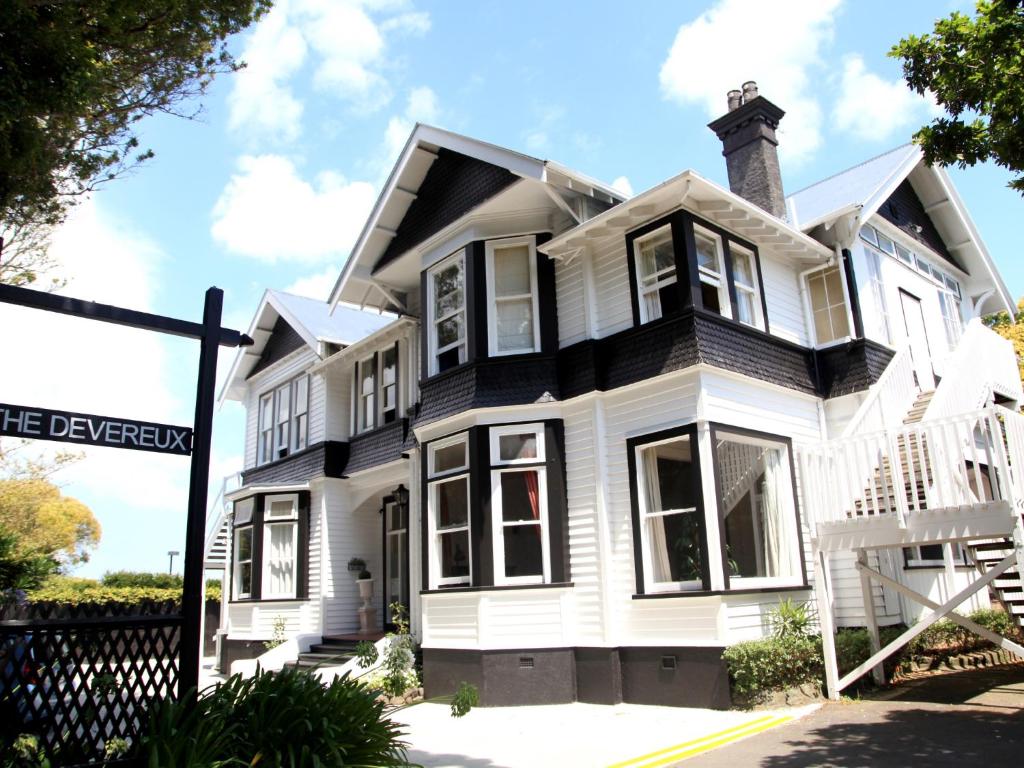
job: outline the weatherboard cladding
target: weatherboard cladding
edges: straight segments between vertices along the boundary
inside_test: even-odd
[[[419,188],[416,198],[409,207],[394,237],[374,267],[375,271],[453,222],[513,183],[518,178],[506,169],[440,147],[434,161]]]
[[[959,269],[963,269],[950,252],[909,181],[905,179],[881,207],[878,212],[880,216],[898,228],[907,235],[930,248]]]
[[[282,359],[291,353],[301,348],[305,343],[304,339],[300,336],[284,318],[279,316],[265,345],[260,359],[246,378],[251,378],[277,361]]]
[[[349,459],[345,469],[346,474],[393,461],[401,457],[408,431],[408,420],[403,418],[379,428],[352,437],[349,444],[350,448]]]

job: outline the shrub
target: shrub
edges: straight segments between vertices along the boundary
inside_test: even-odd
[[[839,674],[843,675],[857,667],[870,657],[871,651],[869,635],[866,628],[843,628],[838,631],[835,638],[837,662]],[[896,670],[906,662],[909,650],[905,648],[884,660],[885,678],[890,679]],[[880,643],[883,647],[900,635],[904,627],[880,627]]]
[[[156,572],[115,571],[117,572],[108,572],[103,575],[101,582],[106,587],[135,587],[173,589],[181,590],[183,586],[183,579],[181,575]]]
[[[315,677],[302,670],[286,668],[277,674],[260,670],[253,678],[245,679],[236,675],[204,694],[193,709],[181,702],[164,701],[155,703],[149,711],[149,728],[141,740],[141,750],[151,768],[170,766],[206,766],[232,764],[298,768],[309,766],[408,766],[399,727],[384,715],[384,705],[376,701],[373,693],[348,676],[337,678],[326,686]]]
[[[780,601],[778,606],[768,613],[768,623],[775,637],[794,636],[806,636],[812,634],[813,617],[807,603],[795,603],[790,597]]]
[[[34,603],[50,603],[69,606],[115,604],[130,605],[145,601],[160,602],[171,601],[180,602],[182,594],[182,585],[172,588],[149,586],[110,586],[91,579],[65,576],[53,576],[48,579],[38,588],[27,592],[27,599]],[[215,583],[215,589],[208,584],[206,588],[206,599],[219,601],[221,596],[219,583]]]
[[[725,648],[723,659],[729,672],[732,692],[739,703],[757,703],[764,700],[770,692],[816,682],[820,679],[822,668],[820,638],[801,635],[787,635],[741,643]]]

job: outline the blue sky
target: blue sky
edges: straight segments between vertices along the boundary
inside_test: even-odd
[[[198,320],[207,286],[225,289],[225,324],[245,330],[266,286],[325,298],[399,149],[417,119],[561,163],[637,193],[688,167],[727,186],[720,144],[705,124],[725,111],[725,92],[753,78],[766,96],[788,112],[778,132],[784,185],[790,192],[907,141],[936,108],[905,89],[897,62],[884,55],[901,36],[930,30],[937,15],[972,7],[962,3],[721,0],[715,3],[421,2],[417,0],[289,0],[231,45],[249,68],[213,84],[198,121],[156,116],[139,123],[140,141],[157,155],[130,177],[117,180],[80,206],[53,243],[71,294]],[[10,370],[33,370],[33,375],[0,377],[0,400],[184,424],[191,423],[196,364],[194,344],[4,308],[0,322],[28,329],[9,345]],[[85,459],[62,476],[66,492],[90,504],[104,528],[103,542],[79,575],[97,576],[108,569],[166,569],[168,549],[183,549],[188,460],[92,448]],[[1024,274],[1010,223],[1024,210],[1020,196],[1005,187],[1010,175],[993,166],[951,172],[1014,296],[1024,292]],[[242,466],[243,409],[230,402],[216,416],[213,475],[217,477]]]

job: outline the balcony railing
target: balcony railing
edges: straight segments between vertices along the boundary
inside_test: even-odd
[[[803,506],[814,536],[819,525],[865,517],[894,517],[903,528],[908,516],[921,511],[976,507],[980,509],[1003,501],[1015,509],[1024,498],[1024,417],[1005,408],[991,407],[980,411],[907,425],[890,430],[844,438],[818,446],[801,447],[797,452],[802,479]]]

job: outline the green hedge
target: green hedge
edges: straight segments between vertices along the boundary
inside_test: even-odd
[[[59,576],[50,578],[40,588],[27,592],[27,599],[33,603],[49,603],[72,606],[108,604],[112,603],[131,604],[147,601],[161,602],[168,601],[181,601],[182,587],[166,588],[151,586],[108,586],[95,580],[72,577]],[[207,584],[206,588],[206,599],[219,601],[222,596],[219,584]]]
[[[108,587],[134,587],[172,589],[182,590],[183,586],[183,576],[175,574],[152,572],[116,571],[105,573],[101,580],[102,585]]]

